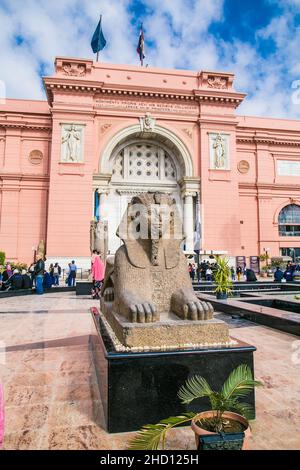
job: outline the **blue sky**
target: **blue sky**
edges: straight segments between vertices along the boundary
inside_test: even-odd
[[[300,118],[300,104],[293,103],[293,82],[300,79],[300,0],[111,0],[0,0],[0,33],[1,57],[0,80],[5,83],[7,97],[45,99],[40,75],[52,75],[55,56],[94,57],[89,43],[97,24],[99,13],[103,14],[103,30],[108,44],[101,54],[101,60],[106,62],[135,64],[139,63],[136,51],[140,21],[144,23],[146,46],[146,62],[150,66],[229,71],[236,74],[235,89],[248,93],[246,101],[237,111],[242,114],[294,118]]]

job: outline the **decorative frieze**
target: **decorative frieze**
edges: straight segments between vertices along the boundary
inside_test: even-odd
[[[62,65],[63,75],[67,76],[84,77],[86,74],[86,64],[64,62]]]
[[[227,89],[228,87],[228,78],[226,77],[214,76],[210,75],[212,76],[208,76],[207,81],[208,88],[221,89]]]
[[[200,86],[217,90],[232,90],[233,82],[234,78],[234,74],[230,73],[214,72],[209,72],[203,71],[200,75]]]
[[[93,61],[89,60],[79,59],[71,59],[57,58],[55,62],[55,67],[57,73],[67,77],[78,77],[76,78],[86,77],[86,75],[91,73]]]

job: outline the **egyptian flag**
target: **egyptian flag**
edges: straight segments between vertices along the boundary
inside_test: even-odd
[[[143,60],[145,57],[144,52],[144,38],[143,25],[141,24],[139,39],[138,45],[137,48],[137,52],[139,55],[141,64],[143,67]]]

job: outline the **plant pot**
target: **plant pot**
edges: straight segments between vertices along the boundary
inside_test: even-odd
[[[213,410],[200,413],[192,420],[191,426],[195,434],[196,447],[198,450],[199,444],[199,440],[200,436],[214,435],[218,435],[218,433],[211,432],[206,430],[207,429],[202,428],[195,423],[202,419],[207,419],[212,418],[216,415],[216,411]],[[249,423],[244,417],[236,413],[232,412],[224,412],[222,417],[237,421],[245,426],[244,436],[245,435],[242,446],[242,450],[248,450],[249,446],[249,441],[251,434]],[[224,442],[221,436],[219,442],[217,443],[222,445]]]
[[[216,297],[217,299],[222,300],[227,300],[228,296],[226,293],[222,292],[217,292]]]

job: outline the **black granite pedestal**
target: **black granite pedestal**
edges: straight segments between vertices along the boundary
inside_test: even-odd
[[[105,416],[107,431],[111,433],[135,431],[145,424],[156,423],[162,419],[188,411],[203,411],[208,409],[208,403],[203,399],[188,406],[181,404],[177,396],[177,392],[187,379],[197,374],[205,377],[213,389],[219,390],[223,383],[234,368],[243,363],[248,364],[253,372],[253,353],[257,348],[240,342],[233,346],[221,348],[212,348],[193,350],[185,350],[158,352],[124,353],[116,352],[101,322],[100,318],[94,310],[92,314],[95,328],[91,336],[91,345],[93,352],[96,372]],[[255,406],[254,392],[249,395],[247,402]]]

